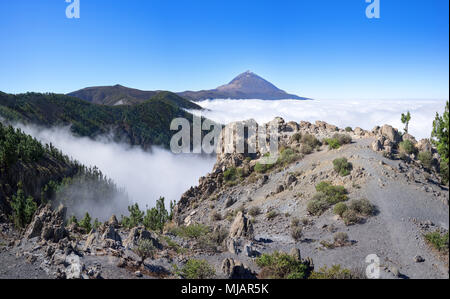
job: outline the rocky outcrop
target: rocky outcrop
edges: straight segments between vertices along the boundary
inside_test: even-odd
[[[253,226],[250,221],[242,212],[238,212],[238,213],[232,225],[229,233],[229,237],[232,238],[242,238],[253,239],[254,235],[253,234]]]
[[[51,241],[57,243],[61,240],[68,236],[68,233],[64,226],[64,222],[66,213],[66,208],[61,205],[53,212],[50,205],[46,205],[37,212],[28,226],[24,235],[25,238],[29,239],[37,237],[46,241]]]
[[[136,227],[132,229],[131,229],[129,233],[127,238],[123,241],[123,246],[129,249],[133,249],[134,247],[138,245],[140,240],[150,240],[156,248],[161,249],[162,249],[162,244],[158,241],[158,237],[153,233],[148,231],[143,227]]]

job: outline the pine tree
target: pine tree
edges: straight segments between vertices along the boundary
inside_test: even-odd
[[[407,114],[402,114],[401,116],[401,120],[404,125],[405,123],[405,134],[408,134],[409,127],[409,123],[411,119],[411,115],[409,111],[408,110]]]

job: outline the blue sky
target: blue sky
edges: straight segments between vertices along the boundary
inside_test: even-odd
[[[285,90],[306,97],[336,99],[405,99],[449,99],[449,0],[381,0],[381,19],[367,19],[365,15],[366,4],[364,0],[295,0],[291,1],[239,0],[81,0],[81,19],[67,19],[65,15],[66,4],[64,0],[0,0],[0,91],[15,93],[33,91],[65,93],[89,86],[118,84],[148,90],[158,89],[175,91],[209,89],[228,82],[242,71],[251,70]]]

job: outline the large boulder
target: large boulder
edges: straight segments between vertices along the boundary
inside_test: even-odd
[[[411,135],[407,133],[402,136],[402,140],[405,141],[407,140],[412,142],[413,144],[417,144],[417,140]]]
[[[419,151],[420,152],[432,152],[433,147],[432,146],[431,141],[428,139],[421,139],[417,144],[417,148]]]
[[[389,140],[393,142],[395,144],[400,143],[402,139],[397,129],[396,129],[389,125],[384,125],[380,130],[381,135],[385,137]]]
[[[230,238],[239,238],[243,237],[244,238],[253,239],[254,235],[253,226],[250,221],[243,213],[244,212],[239,212],[236,217],[231,227],[229,235]]]

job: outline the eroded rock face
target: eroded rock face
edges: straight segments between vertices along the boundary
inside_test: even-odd
[[[248,218],[241,212],[239,212],[236,217],[231,227],[229,235],[230,238],[244,238],[253,239],[254,235],[253,234],[253,226]]]
[[[136,227],[132,229],[131,229],[128,236],[124,241],[123,243],[124,247],[132,249],[133,248],[138,245],[140,240],[151,240],[154,246],[159,249],[162,249],[162,246],[158,240],[157,236],[153,233],[148,231],[143,227]]]
[[[68,235],[68,233],[64,226],[64,221],[66,213],[66,208],[61,205],[53,212],[50,205],[46,205],[37,212],[34,216],[31,223],[28,226],[24,236],[25,238],[30,239],[35,237],[39,237],[44,240],[53,242],[57,243]]]

